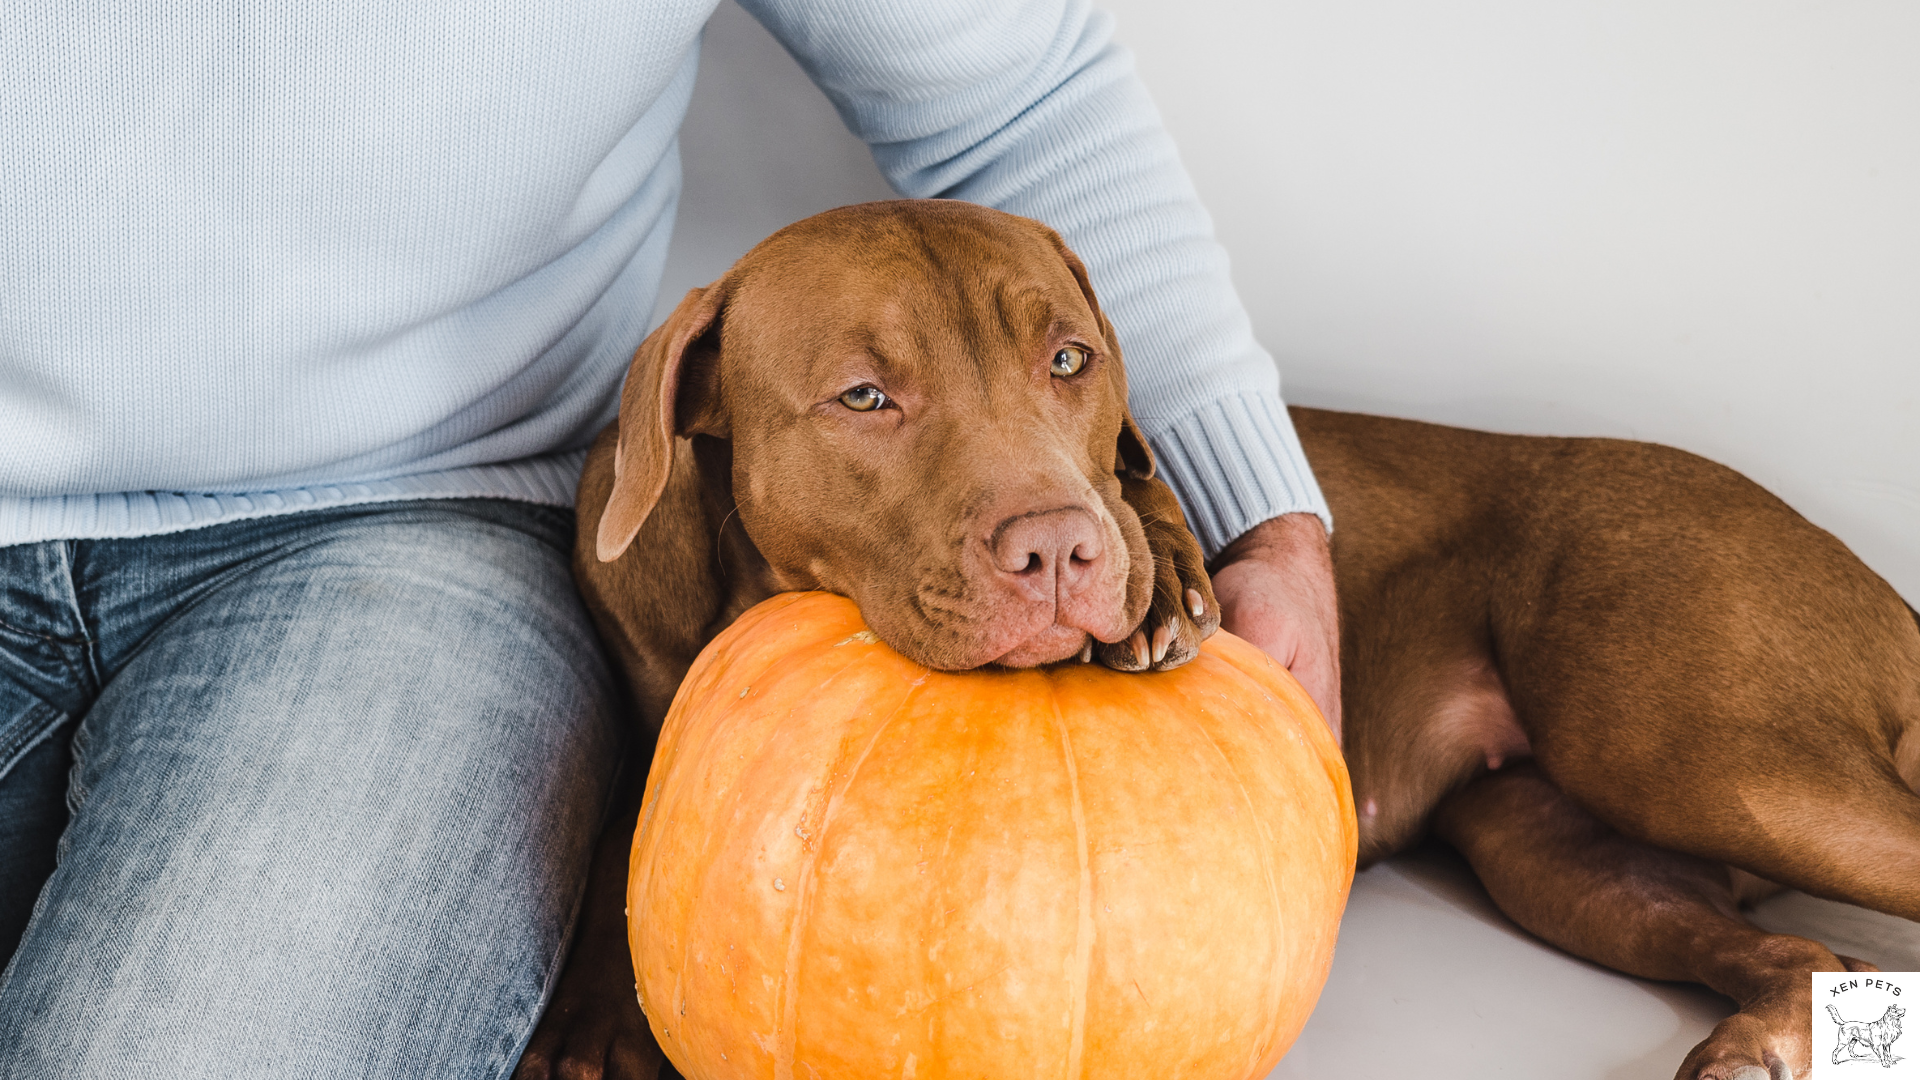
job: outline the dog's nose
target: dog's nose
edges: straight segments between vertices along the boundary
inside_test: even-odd
[[[1096,578],[1106,550],[1103,532],[1091,513],[1081,508],[1071,507],[1011,516],[993,531],[989,545],[994,567],[1032,594],[1033,599],[1058,603],[1081,591],[1085,585]]]

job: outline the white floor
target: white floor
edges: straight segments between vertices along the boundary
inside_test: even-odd
[[[1670,1080],[1685,1054],[1731,1011],[1731,1003],[1700,987],[1634,980],[1567,956],[1529,937],[1500,916],[1461,859],[1434,846],[1371,868],[1358,876],[1346,914],[1331,976],[1305,1032],[1268,1080],[1368,1080],[1417,1076],[1432,1080],[1554,1077],[1559,1080]],[[1761,905],[1753,918],[1768,929],[1810,937],[1889,970],[1920,970],[1920,924],[1788,892]]]

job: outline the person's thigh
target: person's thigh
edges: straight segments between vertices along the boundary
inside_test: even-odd
[[[332,514],[258,557],[224,568],[215,587],[158,623],[113,673],[73,739],[72,809],[55,869],[0,992],[0,1077],[504,1076],[512,1067],[559,965],[621,745],[611,680],[569,576],[564,517],[512,504],[412,504],[360,514]]]

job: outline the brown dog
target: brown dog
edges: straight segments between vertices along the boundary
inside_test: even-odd
[[[970,204],[946,200],[875,203],[828,212],[786,228],[759,245],[716,283],[691,292],[634,356],[617,422],[594,444],[581,482],[576,578],[649,731],[655,731],[698,650],[750,606],[783,590],[826,589],[855,599],[870,627],[901,653],[940,670],[1092,659],[1122,671],[1169,668],[1189,661],[1220,619],[1200,550],[1129,414],[1120,349],[1078,259],[1044,225]],[[613,828],[600,850],[573,958],[519,1071],[524,1078],[554,1075],[651,1075],[660,1058],[634,1005],[621,905],[630,828]]]
[[[1808,971],[1841,964],[1816,943],[1761,934],[1737,915],[1760,878],[1920,917],[1920,736],[1920,632],[1889,588],[1834,541],[1733,472],[1644,443],[1504,437],[1360,416],[1295,409],[1295,420],[1341,525],[1333,541],[1341,600],[1345,745],[1362,814],[1362,859],[1379,859],[1434,831],[1463,850],[1505,911],[1546,940],[1626,972],[1708,983],[1743,1005],[1689,1058],[1683,1077],[1808,1062]],[[699,648],[748,606],[784,588],[825,588],[851,596],[887,642],[933,667],[1038,663],[1092,654],[1122,671],[1183,663],[1218,620],[1196,547],[1129,417],[1118,347],[1076,259],[1042,226],[964,204],[932,201],[847,208],[783,229],[708,289],[694,291],[636,354],[617,427],[597,442],[581,485],[578,581],[651,729]],[[633,1000],[620,906],[629,829],[612,829],[602,847],[574,955],[520,1073],[650,1076],[660,1061]]]
[[[1674,449],[1627,441],[1503,436],[1376,417],[1293,409],[1296,425],[1337,520],[1333,549],[1341,611],[1344,749],[1354,785],[1363,865],[1405,848],[1431,830],[1463,852],[1503,912],[1537,935],[1573,953],[1640,977],[1705,983],[1741,1004],[1685,1061],[1679,1076],[1767,1080],[1776,1062],[1804,1077],[1810,1065],[1810,970],[1872,970],[1808,940],[1764,933],[1742,919],[1738,908],[1778,884],[1920,920],[1920,618],[1838,541],[1735,472]]]

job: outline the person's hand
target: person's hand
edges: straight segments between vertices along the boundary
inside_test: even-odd
[[[1214,591],[1221,608],[1222,628],[1260,647],[1289,669],[1317,704],[1338,742],[1341,732],[1338,612],[1328,536],[1318,516],[1297,512],[1269,520],[1248,531],[1221,552],[1211,576]]]

